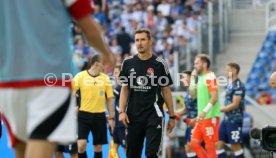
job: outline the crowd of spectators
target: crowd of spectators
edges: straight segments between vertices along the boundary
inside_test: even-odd
[[[133,39],[135,30],[138,28],[149,28],[152,32],[154,41],[153,52],[158,56],[166,59],[170,67],[173,67],[174,62],[173,53],[178,52],[180,58],[184,58],[185,47],[189,44],[192,52],[197,52],[197,46],[196,33],[198,30],[198,23],[206,23],[207,0],[129,0],[95,0],[93,5],[94,11],[93,15],[91,15],[99,24],[104,32],[105,40],[109,43],[118,63],[119,63],[127,56],[137,54]],[[80,29],[75,25],[73,25],[74,54],[73,59],[74,73],[76,73],[83,69],[88,58],[97,52],[96,51],[88,47],[82,34]]]

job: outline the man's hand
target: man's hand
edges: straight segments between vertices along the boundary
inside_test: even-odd
[[[126,126],[124,127],[128,127],[129,120],[127,114],[124,112],[123,112],[119,114],[119,121],[120,121]]]
[[[175,126],[175,119],[169,119],[167,126],[167,130],[168,134],[172,132],[172,131]]]
[[[196,123],[197,120],[194,118],[195,119],[191,119],[189,125],[190,127],[194,127]]]
[[[198,122],[203,120],[203,118],[204,120],[206,116],[206,112],[202,112],[199,116],[198,114],[197,120]]]
[[[112,132],[113,134],[115,127],[114,119],[108,119],[108,123],[111,130],[111,134]]]
[[[197,75],[197,71],[194,69],[191,74],[192,76],[196,76]]]
[[[223,107],[219,110],[222,112],[226,112],[226,107]]]

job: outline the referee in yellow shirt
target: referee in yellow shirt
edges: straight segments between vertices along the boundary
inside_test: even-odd
[[[107,138],[107,129],[105,113],[106,109],[106,102],[109,113],[108,123],[113,133],[114,127],[114,109],[113,92],[111,83],[110,79],[106,74],[102,73],[103,67],[102,61],[100,55],[95,55],[90,59],[89,64],[92,66],[87,70],[83,71],[77,74],[74,78],[72,83],[74,92],[80,91],[80,104],[78,116],[78,154],[79,158],[87,158],[86,149],[87,142],[88,136],[91,130],[93,136],[94,158],[102,158],[102,145],[108,143]]]

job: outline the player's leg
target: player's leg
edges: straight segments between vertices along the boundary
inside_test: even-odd
[[[190,144],[191,139],[192,129],[191,127],[187,127],[185,134],[184,142],[185,144],[185,149],[187,158],[197,158],[195,151],[193,150]]]
[[[244,158],[243,150],[241,145],[242,141],[242,123],[230,123],[228,124],[229,128],[228,126],[229,131],[228,133],[229,143],[230,141],[232,151],[233,151],[236,158]]]
[[[212,118],[202,121],[204,122],[201,130],[204,132],[203,138],[205,143],[205,148],[207,152],[208,156],[209,157],[213,158],[217,158],[218,157],[216,153],[215,143],[218,141],[219,133],[218,134],[219,128],[219,118]]]
[[[77,140],[78,148],[78,157],[81,158],[87,158],[86,147],[87,143],[87,139],[79,138],[78,142]]]
[[[26,149],[26,154],[25,152],[26,157],[31,158],[35,158],[39,157],[44,158],[52,158],[52,156],[56,148],[56,144],[51,142],[40,140],[32,140],[28,141]]]
[[[29,136],[29,141],[27,142],[27,146],[25,156],[29,158],[51,158],[56,148],[56,142],[61,144],[76,141],[76,121],[75,119],[76,115],[74,111],[75,102],[74,98],[71,93],[70,89],[65,87],[44,87],[40,88],[32,88],[30,96],[32,98],[27,105],[28,113],[28,117],[27,132]]]
[[[24,158],[25,156],[26,143],[22,142],[17,143],[14,147],[14,150],[16,158]]]
[[[78,158],[78,154],[76,153],[71,153],[70,156],[70,158]]]
[[[55,158],[64,158],[64,156],[62,152],[55,152],[54,156],[55,154]]]
[[[57,145],[56,151],[54,155],[55,155],[56,158],[64,158],[63,152],[66,150],[63,148],[66,148],[62,145]]]
[[[228,141],[227,132],[227,127],[225,121],[222,121],[221,125],[220,123],[219,132],[219,140],[220,141],[216,142],[215,146],[216,144],[216,152],[218,156],[218,158],[226,158],[226,156],[224,148],[224,142],[230,142]]]
[[[93,119],[93,124],[91,128],[92,129],[93,141],[94,154],[94,158],[102,158],[102,145],[107,144],[108,144],[107,133],[107,128],[106,124],[107,124],[105,113],[100,113],[102,114],[97,114]]]
[[[113,136],[114,148],[116,152],[117,153],[118,153],[118,149],[120,144],[119,135],[119,129],[121,129],[117,127],[114,129]]]
[[[197,122],[192,132],[192,136],[190,144],[192,148],[196,153],[198,157],[199,158],[208,158],[207,155],[206,151],[205,151],[201,145],[201,144],[203,140],[203,138],[202,134],[203,134],[201,130],[202,123],[201,122]]]
[[[143,122],[131,122],[128,124],[127,141],[127,158],[141,158],[141,157],[143,146],[145,135],[145,131],[146,131],[145,127],[145,123]]]
[[[119,136],[118,134],[119,138],[119,143],[124,149],[125,155],[126,153],[126,146],[127,148],[126,139],[126,131],[125,127],[120,127],[119,130]]]
[[[185,145],[185,149],[187,158],[197,158],[197,156],[195,152],[192,148],[190,144],[190,141],[189,143]]]
[[[71,158],[78,158],[78,150],[77,143],[74,143],[64,146],[64,151],[65,153],[69,153]]]
[[[90,134],[91,128],[91,122],[90,120],[92,119],[90,115],[89,117],[89,114],[84,112],[79,112],[78,117],[78,139],[77,143],[78,151],[78,157],[81,158],[87,158],[86,148],[89,132]]]
[[[26,127],[27,117],[27,104],[28,100],[27,95],[28,95],[28,91],[24,90],[18,91],[20,90],[12,89],[0,89],[0,102],[2,113],[1,117],[3,121],[5,124],[8,134],[9,141],[14,149],[14,151],[16,158],[23,158],[25,157],[25,153],[27,137],[27,131]],[[23,141],[19,141],[19,139],[21,140]]]
[[[154,119],[147,122],[146,129],[146,151],[145,151],[147,158],[158,158],[158,155],[161,149],[162,133],[164,125],[163,118],[157,118],[159,119]]]

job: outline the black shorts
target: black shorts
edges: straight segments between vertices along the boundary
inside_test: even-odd
[[[93,145],[97,145],[106,144],[108,143],[107,138],[107,123],[105,113],[92,113],[84,112],[80,111],[78,114],[78,139],[84,139],[88,140],[88,136],[91,130],[93,138]]]
[[[145,151],[146,157],[157,158],[161,148],[162,136],[163,126],[164,128],[163,118],[158,118],[150,120],[141,122],[131,122],[128,124],[127,141],[127,158],[141,158],[144,140],[146,137],[146,147]]]
[[[59,152],[63,152],[73,154],[77,154],[78,152],[78,150],[77,143],[72,143],[74,144],[64,145],[57,145],[57,151]]]
[[[114,131],[113,138],[115,144],[118,144],[125,148],[126,148],[126,131],[125,127],[116,127]]]

